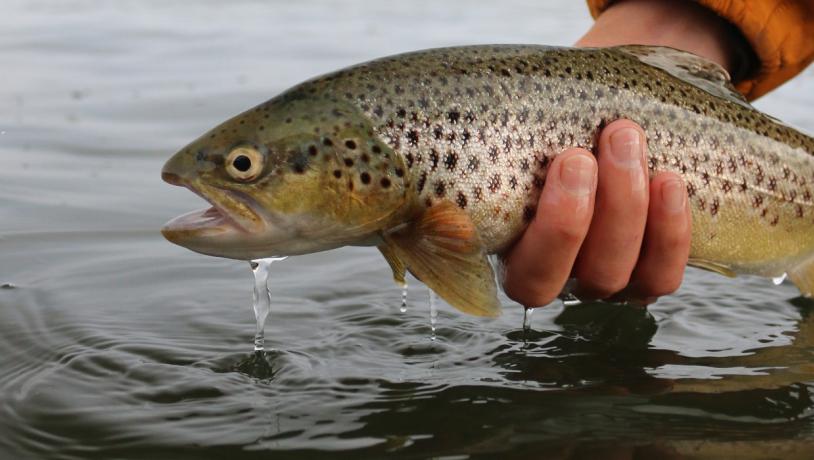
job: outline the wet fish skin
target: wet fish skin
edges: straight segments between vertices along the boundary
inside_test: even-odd
[[[725,274],[748,273],[774,277],[786,272],[805,295],[814,292],[814,243],[812,197],[814,140],[747,105],[722,78],[722,70],[696,57],[670,49],[646,47],[583,49],[509,45],[461,47],[421,51],[372,61],[305,82],[215,128],[172,158],[165,167],[165,174],[201,193],[225,214],[240,222],[242,218],[278,232],[273,239],[261,230],[195,239],[183,225],[164,229],[169,239],[199,252],[236,258],[305,253],[352,244],[378,244],[400,280],[405,269],[412,271],[456,307],[480,314],[493,314],[494,301],[486,308],[471,307],[491,296],[493,290],[466,285],[457,297],[447,292],[451,284],[487,283],[491,272],[479,262],[483,254],[504,251],[517,239],[533,216],[549,161],[567,146],[594,150],[598,131],[609,122],[623,117],[638,122],[647,134],[650,172],[669,170],[681,174],[687,184],[693,216],[691,259],[696,264]],[[256,147],[265,160],[263,175],[248,183],[237,181],[223,172],[225,158],[238,144]],[[467,241],[453,248],[447,242]],[[219,200],[218,192],[233,199]]]

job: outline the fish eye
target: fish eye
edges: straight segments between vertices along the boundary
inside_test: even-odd
[[[255,148],[244,146],[233,148],[228,155],[226,159],[226,170],[229,175],[234,178],[241,181],[247,181],[255,179],[259,175],[263,168],[264,158],[262,154]]]

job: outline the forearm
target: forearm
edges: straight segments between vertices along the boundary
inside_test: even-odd
[[[597,18],[593,26],[575,45],[585,47],[596,47],[633,44],[668,46],[697,54],[721,65],[734,76],[744,64],[743,47],[747,45],[737,29],[720,17],[691,1],[645,0],[626,0],[616,2]]]

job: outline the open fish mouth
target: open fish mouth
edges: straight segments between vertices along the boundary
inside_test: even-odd
[[[195,182],[189,182],[184,180],[176,174],[164,172],[161,178],[171,184],[184,187],[188,189],[210,203],[211,207],[188,212],[169,221],[161,229],[163,235],[170,241],[180,245],[189,247],[188,243],[202,239],[232,238],[260,233],[265,229],[264,221],[254,208],[253,200],[241,193],[214,187]]]

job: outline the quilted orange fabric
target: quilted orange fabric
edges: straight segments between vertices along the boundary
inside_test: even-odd
[[[695,0],[700,4],[713,11],[739,28],[751,45],[760,60],[760,69],[751,78],[738,82],[736,86],[750,100],[759,97],[795,76],[814,60],[814,0]],[[614,0],[587,0],[592,16],[597,18]]]

